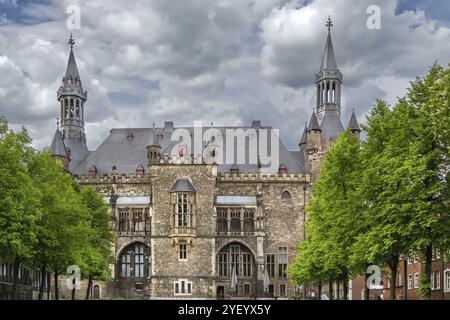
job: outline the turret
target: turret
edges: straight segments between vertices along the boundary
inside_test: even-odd
[[[356,137],[360,138],[361,129],[358,122],[355,114],[354,109],[353,110],[348,127],[349,128],[352,135]]]
[[[156,164],[160,163],[161,155],[161,148],[156,132],[155,125],[153,125],[152,133],[151,134],[149,140],[147,144],[147,156],[149,165]]]
[[[59,129],[59,123],[57,128],[52,141],[50,148],[50,150],[52,157],[56,159],[61,161],[63,165],[65,170],[67,171],[69,170],[70,158],[70,153],[69,151],[66,147],[63,140],[61,133]]]

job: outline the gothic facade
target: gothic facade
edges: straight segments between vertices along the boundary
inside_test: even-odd
[[[112,226],[118,235],[114,247],[115,263],[112,267],[112,281],[99,283],[97,289],[102,295],[143,296],[151,298],[178,298],[263,297],[269,295],[279,297],[294,297],[300,289],[291,284],[285,270],[295,256],[297,244],[305,238],[305,207],[310,196],[311,187],[317,177],[322,158],[332,142],[344,129],[341,120],[341,88],[343,77],[337,66],[329,27],[320,70],[316,76],[317,99],[309,124],[305,125],[298,150],[289,151],[278,137],[271,135],[271,139],[279,139],[276,144],[269,143],[269,154],[279,154],[276,169],[265,167],[260,158],[262,133],[272,133],[273,129],[256,121],[246,127],[209,127],[215,133],[198,144],[172,138],[176,132],[191,137],[209,128],[186,127],[182,129],[167,121],[162,127],[113,129],[96,150],[89,151],[86,145],[84,110],[88,97],[78,72],[72,41],[67,70],[58,93],[61,121],[55,133],[51,146],[52,155],[60,160],[81,186],[91,186],[102,195],[109,206]],[[230,131],[244,133],[244,149],[240,151],[235,147],[225,149],[232,138],[228,135]],[[360,128],[353,113],[349,126],[353,133],[359,134]],[[233,161],[206,161],[207,157],[229,159]],[[228,157],[229,150],[244,154]],[[254,149],[251,141],[257,141]]]

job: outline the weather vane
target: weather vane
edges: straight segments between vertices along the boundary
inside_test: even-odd
[[[330,32],[331,30],[331,29],[334,25],[332,22],[331,18],[332,17],[328,16],[328,21],[327,21],[325,26],[327,27]]]
[[[71,32],[70,38],[68,43],[71,47],[72,50],[73,48],[73,47],[75,44],[76,43],[73,37],[73,35]]]

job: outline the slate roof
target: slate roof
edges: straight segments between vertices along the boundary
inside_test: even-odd
[[[325,46],[321,64],[320,71],[325,71],[323,70],[330,71],[336,71],[337,69],[336,59],[335,58],[333,45],[331,37],[331,33],[329,32],[327,37],[326,44]]]
[[[172,187],[171,186],[170,192],[189,192],[196,193],[196,191],[194,187],[192,186],[191,182],[187,179],[178,179]]]
[[[329,111],[324,113],[324,115],[322,120],[320,126],[322,130],[322,134],[323,138],[327,141],[338,137],[340,133],[344,131],[344,128],[341,121],[340,115],[336,112]]]
[[[353,131],[357,131],[361,132],[361,129],[357,120],[354,110],[353,110],[350,121],[348,127],[349,128]]]
[[[51,155],[53,156],[57,156],[68,157],[66,147],[63,141],[63,139],[61,133],[59,129],[57,129],[55,133],[50,147]]]
[[[308,127],[308,131],[315,130],[321,131],[321,127],[319,125],[316,114],[314,111],[311,116],[311,118]]]
[[[70,75],[74,80],[77,79],[81,79],[80,78],[77,66],[76,61],[73,50],[71,50],[69,58],[65,76],[67,79]]]
[[[156,136],[161,147],[161,156],[165,154],[170,155],[173,148],[179,143],[171,141],[171,134],[174,129],[184,129],[193,137],[194,131],[194,127],[185,127],[175,128],[168,126],[164,128],[132,128],[112,129],[109,135],[97,149],[89,154],[86,159],[70,172],[80,175],[87,175],[91,165],[96,167],[99,175],[111,174],[113,166],[116,166],[118,174],[135,174],[136,168],[139,164],[148,164],[146,148],[151,137]],[[288,151],[285,145],[279,139],[279,164],[284,163],[288,169],[288,173],[306,173],[306,167],[303,155],[299,152],[292,152]],[[249,152],[248,143],[246,143],[246,155],[244,163],[239,163],[237,157],[229,164],[219,164],[218,172],[223,173],[229,173],[234,162],[236,163],[241,173],[255,173],[257,169],[257,164],[249,164],[248,157]],[[246,127],[214,127],[222,133],[224,149],[226,147],[226,129],[242,129],[245,131],[252,128],[250,125]],[[268,130],[268,136],[270,137],[270,127],[261,127]],[[133,135],[133,139],[127,138],[130,131]],[[270,146],[268,142],[269,155],[271,153]],[[225,149],[222,156],[226,159]],[[235,155],[237,147],[235,142]],[[189,150],[194,150],[193,145]],[[279,169],[276,167],[274,172],[274,173]],[[204,128],[203,132],[209,128]]]

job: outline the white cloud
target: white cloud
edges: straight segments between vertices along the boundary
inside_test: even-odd
[[[394,99],[405,92],[409,80],[424,73],[435,60],[446,66],[450,49],[450,28],[439,26],[421,11],[409,11],[395,16],[396,0],[330,1],[316,0],[302,7],[299,1],[273,0],[225,0],[215,1],[193,0],[177,1],[155,0],[151,1],[94,0],[81,3],[82,29],[74,32],[77,42],[75,49],[79,70],[89,97],[86,108],[88,145],[94,149],[104,138],[112,127],[151,126],[153,122],[174,121],[176,125],[190,125],[197,119],[224,125],[248,123],[254,118],[280,129],[284,141],[295,150],[304,122],[308,120],[314,104],[314,76],[319,67],[326,34],[324,23],[330,13],[334,21],[333,38],[338,64],[344,74],[343,100],[344,104],[343,124],[347,123],[351,108],[355,108],[360,120],[376,98]],[[0,114],[8,117],[13,125],[26,125],[35,139],[35,146],[42,147],[50,143],[58,110],[56,94],[66,67],[68,52],[67,39],[70,31],[66,29],[66,6],[78,2],[65,0],[46,4],[36,4],[24,8],[29,21],[49,21],[28,25],[14,24],[0,27],[0,73],[5,76],[0,77]],[[365,26],[367,5],[380,4],[382,15],[382,30],[369,31]]]

